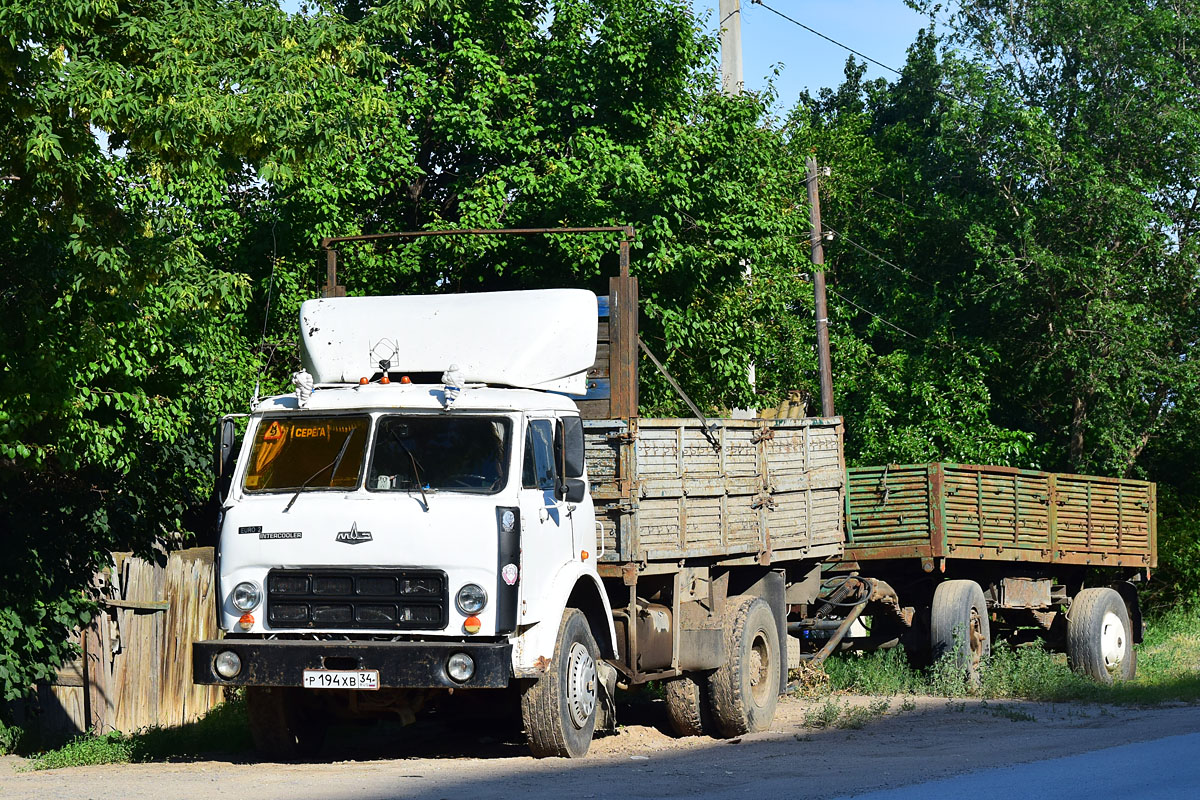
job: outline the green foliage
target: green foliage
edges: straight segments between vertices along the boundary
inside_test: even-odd
[[[1068,669],[1064,656],[1047,651],[1040,643],[1015,648],[1002,641],[996,643],[980,671],[981,683],[977,689],[969,685],[962,671],[946,658],[924,671],[910,666],[901,648],[867,653],[853,653],[830,658],[825,665],[832,690],[887,695],[916,694],[958,698],[973,696],[988,699],[1021,699],[1060,702],[1079,701],[1134,705],[1181,701],[1193,702],[1200,699],[1200,677],[1195,668],[1200,652],[1200,607],[1184,606],[1148,620],[1145,640],[1138,648],[1138,675],[1134,680],[1105,687]]]
[[[812,151],[835,171],[822,181],[836,390],[851,463],[953,460],[1143,476],[1170,485],[1163,552],[1164,602],[1194,594],[1200,371],[1190,350],[1200,338],[1195,193],[1200,171],[1195,15],[1144,4],[1037,1],[1012,16],[1000,1],[954,6],[945,35],[921,34],[898,82],[868,81],[852,61],[844,84],[775,117],[772,93],[725,98],[714,87],[714,47],[682,0],[606,0],[326,3],[290,16],[270,0],[13,1],[0,6],[0,134],[0,198],[8,280],[0,298],[0,518],[9,556],[0,567],[0,695],[12,699],[69,658],[68,633],[92,612],[84,587],[115,549],[147,554],[209,532],[211,424],[219,414],[244,408],[255,388],[276,392],[298,364],[293,321],[323,276],[313,256],[320,237],[388,230],[633,224],[644,339],[704,410],[774,406],[791,390],[816,396],[804,161]],[[616,268],[616,236],[435,237],[400,246],[343,246],[341,278],[353,295],[576,285],[604,292]],[[663,378],[642,362],[643,413],[687,414]]]
[[[31,760],[27,767],[32,770],[43,770],[130,762],[133,754],[133,747],[131,741],[120,733],[115,731],[103,736],[80,736],[60,748],[45,753]]]
[[[201,720],[174,728],[153,727],[130,735],[112,732],[102,736],[86,735],[77,737],[61,746],[36,755],[29,760],[28,769],[40,770],[113,763],[132,763],[193,759],[218,753],[237,753],[252,749],[244,704],[239,697],[211,709]]]

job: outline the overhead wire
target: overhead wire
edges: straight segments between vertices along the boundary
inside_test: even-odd
[[[844,241],[862,252],[874,258],[884,264],[920,282],[932,287],[934,284],[927,280],[900,266],[872,251],[832,228],[827,225],[822,225],[823,228],[835,234],[840,240]]]
[[[759,5],[770,12],[819,37],[841,48],[899,76],[903,77],[903,73],[899,70],[869,56],[862,52],[819,31],[772,7],[761,0],[750,0],[754,4]],[[935,92],[943,96],[981,111],[985,110],[984,106],[940,87],[932,87]],[[1028,101],[1023,101],[1024,106],[1031,107]]]
[[[862,306],[833,289],[827,286],[826,290],[860,311],[867,314],[903,334],[909,337],[919,340],[923,338],[895,324],[878,314]]]

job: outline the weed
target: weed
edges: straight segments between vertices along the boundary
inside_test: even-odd
[[[988,706],[989,713],[993,716],[1008,719],[1015,722],[1027,721],[1032,722],[1037,720],[1036,716],[1023,710],[1010,706],[1002,705]]]
[[[916,708],[915,696],[911,695],[907,695],[903,700],[900,707],[900,711],[905,712],[913,712]]]
[[[805,727],[822,729],[832,726],[842,713],[843,709],[842,701],[834,697],[827,697],[820,705],[806,712],[803,721]]]
[[[20,748],[24,735],[24,731],[22,727],[15,725],[8,725],[0,720],[0,755],[5,755],[15,752]]]
[[[890,698],[880,698],[870,702],[867,706],[847,707],[841,717],[835,721],[835,726],[844,729],[861,729],[871,720],[886,715],[890,707]]]
[[[1014,647],[1002,642],[996,643],[989,658],[981,665],[979,687],[971,687],[964,672],[951,660],[943,659],[924,671],[910,666],[900,648],[864,654],[855,653],[836,656],[825,662],[831,690],[890,695],[931,695],[952,699],[973,695],[985,698],[1018,698],[1058,702],[1068,701],[1099,702],[1121,705],[1143,705],[1174,701],[1196,702],[1200,696],[1200,605],[1179,609],[1149,622],[1145,642],[1137,648],[1138,676],[1133,680],[1106,687],[1071,671],[1062,655],[1047,651],[1041,643]]]
[[[115,731],[102,736],[94,736],[88,735],[77,737],[58,749],[49,751],[37,757],[30,762],[28,768],[34,770],[41,770],[115,763],[127,763],[132,759],[133,749],[130,739]]]
[[[892,695],[922,693],[926,688],[925,678],[920,671],[909,665],[903,649],[894,648],[870,653],[852,653],[825,661],[825,669],[833,689],[868,694]]]
[[[150,728],[129,736],[114,731],[102,736],[86,735],[77,737],[61,747],[39,754],[29,762],[28,769],[39,770],[100,764],[175,760],[193,758],[212,752],[235,752],[249,749],[251,745],[243,703],[237,699],[218,706],[197,722],[175,728]]]

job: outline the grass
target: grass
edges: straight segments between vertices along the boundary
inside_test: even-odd
[[[235,699],[214,708],[202,720],[175,728],[150,728],[131,735],[114,732],[101,736],[89,735],[78,736],[64,745],[33,756],[25,767],[31,771],[116,763],[147,762],[196,759],[207,754],[248,751],[251,746],[243,702]]]
[[[918,694],[953,698],[971,695],[991,699],[1007,698],[1046,701],[1080,701],[1135,705],[1150,705],[1173,701],[1200,702],[1200,604],[1169,613],[1148,623],[1145,642],[1138,646],[1138,675],[1134,680],[1110,686],[1101,685],[1071,671],[1062,655],[1049,652],[1038,644],[1016,648],[999,643],[983,668],[981,686],[973,691],[959,671],[948,662],[940,663],[925,671],[910,667],[901,649],[864,654],[852,654],[831,658],[826,664],[831,690],[887,695]]]
[[[805,727],[822,729],[831,727],[842,729],[861,729],[871,720],[886,715],[890,709],[890,698],[879,698],[864,706],[856,706],[831,695],[817,706],[807,712],[803,720]]]

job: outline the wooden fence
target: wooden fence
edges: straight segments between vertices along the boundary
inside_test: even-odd
[[[219,636],[214,609],[213,548],[195,548],[166,554],[162,565],[126,554],[115,554],[112,570],[96,577],[100,590],[100,615],[80,633],[80,659],[60,670],[54,684],[37,687],[38,715],[26,718],[48,738],[89,731],[101,734],[116,730],[128,734],[151,726],[174,727],[196,720],[225,698],[221,687],[194,685],[191,674],[191,642]]]

